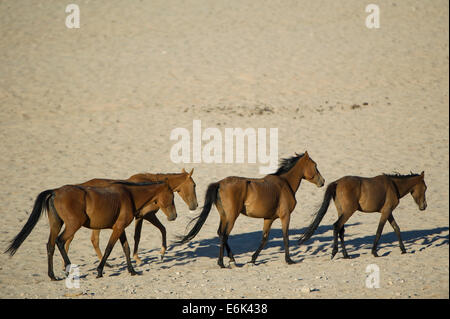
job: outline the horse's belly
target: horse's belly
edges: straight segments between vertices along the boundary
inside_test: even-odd
[[[272,204],[274,203],[252,202],[254,203],[245,203],[245,208],[243,214],[249,217],[258,218],[272,218],[276,211],[276,206]]]
[[[101,229],[110,228],[114,225],[117,220],[118,216],[118,214],[100,210],[100,209],[94,210],[96,209],[88,209],[85,214],[89,217],[83,226],[93,229]]]
[[[358,203],[359,205],[358,210],[362,211],[363,212],[376,212],[380,210],[383,204],[384,200],[383,196],[363,196],[365,197],[361,197]]]
[[[115,218],[104,218],[98,219],[100,218],[95,218],[93,219],[88,219],[83,226],[92,229],[101,229],[112,228],[116,220]]]

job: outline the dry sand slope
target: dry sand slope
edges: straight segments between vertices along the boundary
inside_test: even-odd
[[[365,1],[97,1],[79,0],[82,28],[68,30],[65,25],[65,1],[0,1],[0,204],[0,246],[3,250],[23,226],[39,191],[97,177],[124,178],[138,172],[175,172],[194,167],[200,206],[208,184],[230,175],[257,176],[259,164],[175,164],[170,161],[170,132],[178,126],[192,131],[192,120],[201,120],[203,128],[278,128],[278,149],[280,158],[308,150],[328,183],[344,175],[374,176],[383,172],[426,172],[428,210],[420,212],[409,194],[394,212],[409,254],[401,255],[393,229],[387,224],[381,239],[380,258],[371,257],[370,250],[380,215],[357,213],[349,220],[346,235],[351,260],[344,260],[340,253],[330,262],[332,229],[337,214],[333,204],[315,236],[302,248],[295,241],[310,221],[310,216],[320,203],[325,189],[303,182],[298,192],[290,228],[292,258],[299,262],[289,266],[284,263],[280,222],[275,222],[266,248],[261,253],[257,266],[244,266],[260,242],[262,221],[240,216],[229,239],[239,267],[218,269],[217,213],[214,208],[200,233],[190,244],[170,249],[163,263],[159,261],[160,233],[148,223],[144,224],[140,254],[145,264],[136,267],[143,276],[129,277],[120,245],[116,246],[110,258],[114,268],[105,268],[105,278],[95,279],[97,260],[89,239],[91,231],[81,228],[71,246],[71,262],[80,265],[81,281],[79,289],[66,289],[65,281],[51,282],[47,276],[46,245],[49,221],[44,216],[14,257],[0,256],[0,298],[63,298],[67,294],[81,298],[398,298],[449,298],[449,240],[448,39],[448,1],[379,1],[381,29],[365,28]],[[183,235],[187,222],[201,210],[191,213],[177,196],[178,220],[169,223],[160,212],[170,243],[178,233]],[[380,270],[380,289],[366,289],[366,266],[376,263]],[[62,276],[60,255],[55,253],[56,276]],[[101,237],[101,248],[105,246],[110,230],[104,230]],[[133,246],[133,225],[126,230]]]

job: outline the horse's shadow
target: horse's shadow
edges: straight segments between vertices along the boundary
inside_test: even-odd
[[[303,257],[306,255],[317,255],[331,249],[333,241],[333,225],[324,225],[318,227],[313,237],[301,246],[297,245],[298,236],[303,234],[306,228],[296,229],[290,229],[289,233],[290,241],[290,252],[292,257]],[[174,266],[186,264],[198,257],[218,258],[219,240],[217,236],[215,237],[198,240],[194,240],[184,245],[187,249],[180,248],[184,246],[174,245],[170,246],[168,250],[172,253],[166,254],[165,261],[170,262],[175,262]],[[402,231],[401,235],[408,253],[414,253],[433,246],[437,247],[449,244],[449,227],[438,227],[433,229]],[[253,232],[230,235],[228,242],[236,259],[241,255],[254,252],[257,248],[262,238],[262,231],[255,231]],[[272,228],[269,235],[269,239],[257,262],[258,263],[264,263],[274,258],[281,258],[270,253],[270,255],[264,254],[264,250],[271,248],[278,248],[280,252],[284,252],[283,238],[282,229]],[[359,256],[360,250],[372,247],[375,235],[367,235],[369,236],[359,237],[346,236],[345,244],[347,250],[353,258]],[[389,232],[385,230],[380,240],[379,248],[398,248],[398,239],[396,235],[393,231]],[[346,229],[352,226],[359,225],[360,223],[346,224]],[[150,251],[144,252],[141,255],[154,254]],[[391,252],[385,252],[380,256],[387,256]],[[311,241],[315,241],[315,245],[310,245]],[[148,257],[143,257],[144,261]]]
[[[198,257],[218,258],[219,243],[218,235],[214,237],[198,240],[194,240],[183,245],[173,245],[169,246],[167,251],[172,253],[167,254],[164,260],[169,262],[173,261],[177,265],[182,265],[190,262]],[[238,234],[230,234],[228,242],[234,255],[237,259],[240,254],[252,253],[256,250],[260,243],[262,238],[262,231],[251,232]],[[264,250],[271,248],[278,248],[281,253],[284,249],[283,236],[281,228],[272,228],[269,234],[269,238],[266,245],[260,256],[257,263],[259,264],[268,262],[267,256],[261,256],[264,255]],[[289,229],[290,247],[291,255],[294,256],[298,254],[294,251],[298,246],[296,244],[298,238],[307,228]],[[314,235],[320,235],[332,230],[332,226],[319,226]],[[144,251],[142,254],[144,263],[146,263],[148,254],[155,253],[151,251]],[[182,249],[183,246],[188,249]],[[358,223],[350,225],[357,225]]]
[[[188,264],[194,261],[199,257],[205,257],[213,259],[217,259],[219,251],[219,238],[215,237],[191,241],[184,245],[170,245],[162,262],[159,257],[159,249],[154,249],[141,251],[140,255],[143,262],[140,266],[156,263],[161,263],[161,268],[168,268]],[[318,227],[313,237],[301,246],[297,244],[298,238],[307,228],[289,230],[291,257],[298,261],[306,256],[314,256],[331,253],[333,238],[333,225],[323,225]],[[408,253],[414,253],[432,247],[437,247],[449,244],[449,227],[439,227],[430,229],[420,230],[402,231],[401,235]],[[262,231],[253,232],[230,235],[228,242],[238,263],[247,262],[251,259],[243,260],[241,256],[255,251],[259,245],[262,238]],[[281,254],[284,250],[282,229],[272,228],[269,234],[268,242],[257,260],[257,264],[264,264],[284,257],[283,256],[271,253],[264,253],[267,248],[277,248]],[[350,235],[345,239],[346,248],[352,258],[360,256],[361,250],[371,248],[375,235],[354,238]],[[379,248],[392,248],[391,251],[384,252],[381,256],[388,256],[394,249],[398,249],[398,240],[396,234],[392,231],[385,231],[380,240]],[[117,276],[127,271],[125,260],[113,258],[110,262],[119,261],[119,263],[114,263],[112,272],[108,276]],[[356,223],[352,224],[346,224],[346,229],[361,224]],[[143,275],[143,270],[138,273]]]
[[[438,227],[432,229],[405,231],[401,231],[401,236],[408,253],[414,253],[417,251],[421,251],[429,247],[433,246],[437,247],[449,244],[449,227]],[[363,249],[371,248],[375,238],[375,234],[362,237],[349,238],[346,235],[345,245],[348,252],[357,252]],[[322,236],[320,237],[315,237],[312,239],[320,242],[319,246],[313,248],[309,246],[304,253],[315,255],[328,249],[331,249],[333,240],[333,236]],[[399,244],[397,236],[393,231],[389,232],[385,231],[381,236],[378,248],[398,248]],[[390,252],[385,252],[382,256],[386,256],[390,254]],[[360,256],[359,254],[353,255],[352,257]],[[308,247],[308,241],[304,244]]]

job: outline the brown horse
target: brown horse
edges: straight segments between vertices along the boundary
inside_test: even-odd
[[[209,185],[206,192],[205,203],[201,213],[193,220],[198,219],[196,223],[187,235],[180,239],[177,243],[184,243],[195,237],[200,230],[210,212],[213,203],[220,214],[220,224],[218,230],[218,234],[220,238],[220,247],[218,265],[224,269],[223,252],[225,247],[231,262],[236,263],[227,241],[236,220],[240,213],[249,217],[264,219],[263,234],[261,244],[252,256],[251,263],[255,263],[260,252],[266,244],[271,226],[274,220],[280,218],[282,226],[285,254],[285,259],[288,264],[294,263],[289,254],[289,244],[288,233],[290,216],[296,205],[295,194],[303,178],[319,187],[323,186],[324,180],[317,168],[316,164],[309,156],[307,152],[303,154],[297,154],[291,158],[283,159],[278,170],[274,173],[261,178],[228,177],[220,181]]]
[[[400,229],[395,220],[392,213],[398,205],[401,198],[410,192],[420,210],[425,210],[427,206],[425,195],[427,187],[424,180],[424,171],[420,174],[415,174],[405,175],[395,174],[391,175],[385,174],[371,178],[367,178],[354,176],[345,176],[333,182],[328,185],[320,208],[316,213],[313,221],[299,240],[299,244],[303,243],[311,237],[319,225],[329,206],[331,198],[333,197],[338,214],[338,219],[334,224],[334,241],[331,259],[338,253],[338,233],[340,237],[344,258],[350,258],[345,248],[344,237],[344,225],[356,210],[363,212],[380,212],[381,215],[372,250],[372,254],[376,257],[378,257],[376,250],[384,226],[387,220],[391,224],[398,238],[400,248],[402,253],[407,253],[401,238]]]
[[[56,243],[65,263],[66,269],[71,263],[64,248],[65,241],[74,236],[75,232],[83,226],[92,229],[99,229],[112,228],[112,232],[103,257],[97,269],[98,273],[97,277],[102,277],[104,266],[117,240],[120,239],[126,258],[128,271],[133,275],[137,274],[131,264],[129,247],[126,236],[125,229],[135,217],[141,214],[141,209],[150,202],[157,204],[171,219],[176,218],[176,210],[174,204],[174,195],[167,183],[161,182],[135,183],[123,181],[118,181],[106,187],[93,187],[74,185],[67,185],[56,189],[43,191],[38,195],[31,214],[27,222],[6,251],[12,256],[31,232],[45,209],[48,213],[50,228],[50,236],[47,244],[48,266],[48,274],[51,280],[56,280],[53,270],[53,256]],[[64,231],[58,236],[63,224],[65,224]]]
[[[146,182],[166,181],[173,192],[177,192],[183,200],[188,206],[190,210],[195,210],[198,206],[195,188],[196,184],[192,178],[193,168],[189,174],[183,168],[181,173],[156,174],[146,173],[135,174],[127,179],[126,181],[139,183]],[[159,220],[156,215],[160,207],[152,202],[150,202],[141,209],[140,217],[136,217],[135,224],[133,258],[140,264],[142,262],[138,255],[138,248],[140,240],[143,221],[144,219],[148,221],[160,230],[162,236],[161,261],[167,248],[166,235],[166,230],[164,226]],[[117,180],[103,179],[93,179],[78,185],[83,186],[89,186],[100,187],[109,186]],[[99,259],[102,260],[102,254],[99,245],[99,238],[100,230],[92,230],[91,241]],[[66,252],[68,252],[73,236],[66,241],[65,248]],[[168,220],[171,221],[170,216],[167,215]]]

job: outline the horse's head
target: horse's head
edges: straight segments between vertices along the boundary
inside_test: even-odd
[[[192,169],[190,173],[187,173],[183,167],[182,172],[182,173],[186,175],[186,177],[184,181],[174,189],[174,192],[177,192],[188,206],[190,210],[194,210],[197,209],[198,205],[196,194],[196,185],[193,179],[192,180],[192,176],[194,169]]]
[[[325,181],[325,180],[320,173],[317,167],[317,165],[309,156],[308,152],[306,151],[301,159],[303,162],[304,171],[303,176],[306,180],[314,184],[318,187],[322,187],[324,185]]]
[[[426,197],[426,195],[425,195],[427,187],[424,180],[424,172],[422,171],[419,182],[412,188],[410,193],[418,206],[420,210],[425,210],[427,206]]]
[[[154,200],[154,204],[158,206],[163,212],[167,217],[168,220],[171,221],[175,220],[177,216],[177,214],[174,202],[174,196],[173,191],[169,186],[166,180],[161,189],[157,194]]]

